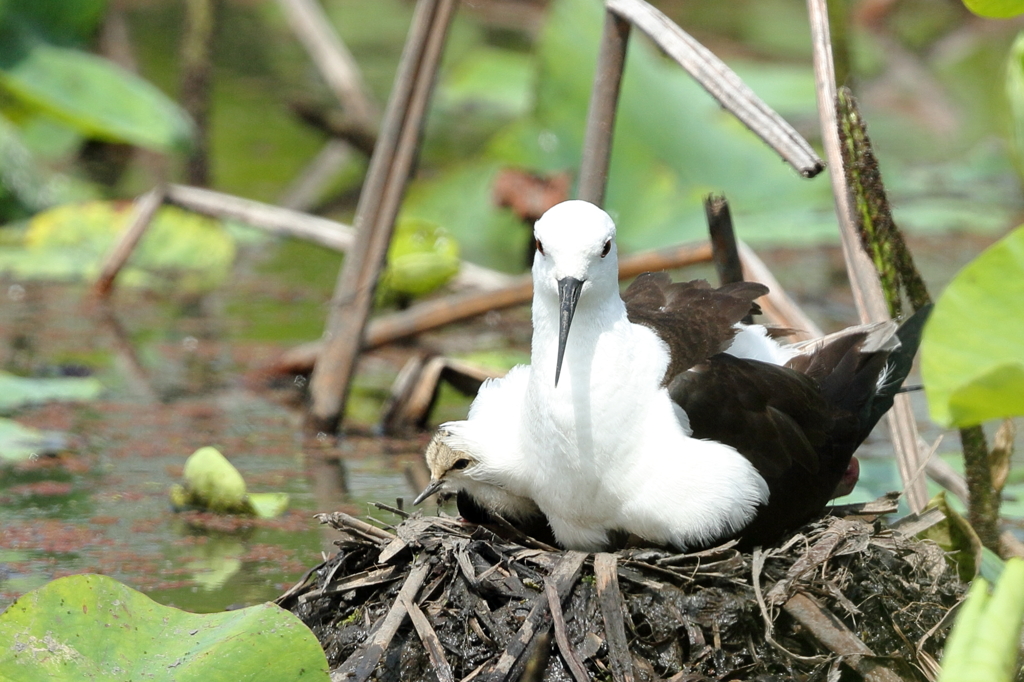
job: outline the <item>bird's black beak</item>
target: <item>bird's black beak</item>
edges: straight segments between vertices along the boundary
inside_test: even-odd
[[[414,506],[419,504],[432,495],[440,491],[444,484],[443,480],[437,479],[432,479],[427,487],[417,496],[413,502]]]
[[[579,299],[584,282],[573,277],[567,277],[558,281],[559,298],[560,302],[559,333],[559,340],[555,379],[555,385],[557,386],[570,327]]]

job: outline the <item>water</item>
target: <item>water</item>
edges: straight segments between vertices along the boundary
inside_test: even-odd
[[[351,436],[339,442],[302,435],[302,381],[273,378],[263,370],[281,351],[320,332],[323,307],[340,258],[309,245],[285,242],[246,252],[229,283],[204,296],[117,290],[110,308],[94,305],[83,285],[27,283],[0,306],[0,368],[28,375],[90,370],[106,387],[100,400],[83,404],[51,404],[22,410],[15,417],[25,425],[72,434],[69,452],[0,470],[0,606],[54,578],[75,573],[100,571],[148,593],[156,600],[201,613],[275,598],[331,550],[333,537],[311,517],[320,510],[367,514],[373,501],[392,503],[415,493],[404,470],[419,463],[426,437],[419,434],[407,440],[374,437],[371,430],[390,384],[410,350],[384,352],[364,360],[347,427]],[[166,490],[180,478],[186,456],[204,445],[215,445],[241,471],[251,491],[283,491],[291,494],[290,510],[281,518],[266,522],[172,514]]]

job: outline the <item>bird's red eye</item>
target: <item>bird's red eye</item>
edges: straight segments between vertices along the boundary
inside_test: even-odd
[[[540,240],[536,239],[535,241],[535,245],[538,252],[542,255],[544,255],[544,251],[543,246]]]
[[[609,240],[605,242],[601,255],[602,258],[606,257],[609,254],[611,247],[612,242]]]

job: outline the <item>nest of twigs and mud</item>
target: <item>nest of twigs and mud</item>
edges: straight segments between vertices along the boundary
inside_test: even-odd
[[[343,514],[322,515],[320,519],[343,533],[338,552],[278,600],[313,629],[326,652],[334,680],[584,680],[935,680],[936,660],[950,625],[950,612],[965,590],[938,545],[913,538],[926,519],[886,527],[867,505],[855,516],[829,516],[800,530],[776,548],[745,554],[728,544],[693,554],[639,548],[602,554],[556,551],[511,531],[471,525],[449,517],[413,515],[386,529]]]

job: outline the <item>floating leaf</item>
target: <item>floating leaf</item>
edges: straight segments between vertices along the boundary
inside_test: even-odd
[[[297,617],[271,603],[221,613],[194,614],[159,604],[109,577],[98,575],[77,575],[59,579],[21,597],[0,614],[0,675],[5,682],[37,682],[41,680],[93,680],[97,681],[150,680],[157,682],[213,682],[245,680],[273,680],[279,682],[328,680],[326,657],[315,637]]]
[[[958,273],[937,302],[925,330],[921,346],[922,374],[932,419],[942,425],[971,426],[992,419],[1024,414],[1024,318],[1015,313],[1024,299],[1024,228],[1019,227],[1006,237],[993,245]]]
[[[266,519],[278,517],[286,511],[290,498],[287,493],[277,492],[270,492],[268,493],[249,493],[247,497],[249,505],[257,517]]]
[[[184,111],[153,85],[108,60],[82,51],[56,46],[30,38],[18,39],[5,35],[0,44],[0,86],[22,102],[52,116],[89,137],[132,144],[163,152],[180,151],[188,148],[192,134],[192,125]]]
[[[992,18],[1008,18],[1024,13],[1024,0],[964,0],[964,5],[971,11],[980,16]]]
[[[55,401],[90,401],[98,397],[102,391],[102,384],[94,377],[31,378],[17,376],[0,370],[0,413],[8,413],[25,406]]]
[[[23,425],[13,420],[5,418],[0,418],[0,462],[17,462],[48,454],[59,452],[67,447],[67,440],[63,435],[55,432],[46,432]]]
[[[0,272],[6,271],[18,278],[57,279],[94,278],[103,259],[123,230],[131,212],[131,204],[127,202],[93,201],[59,206],[35,215],[30,222],[23,249],[0,249]],[[226,277],[236,254],[234,241],[218,221],[165,205],[158,212],[119,277],[119,284],[155,286],[158,282],[153,273],[173,273],[186,279],[178,284],[179,288],[205,289],[216,285]]]

